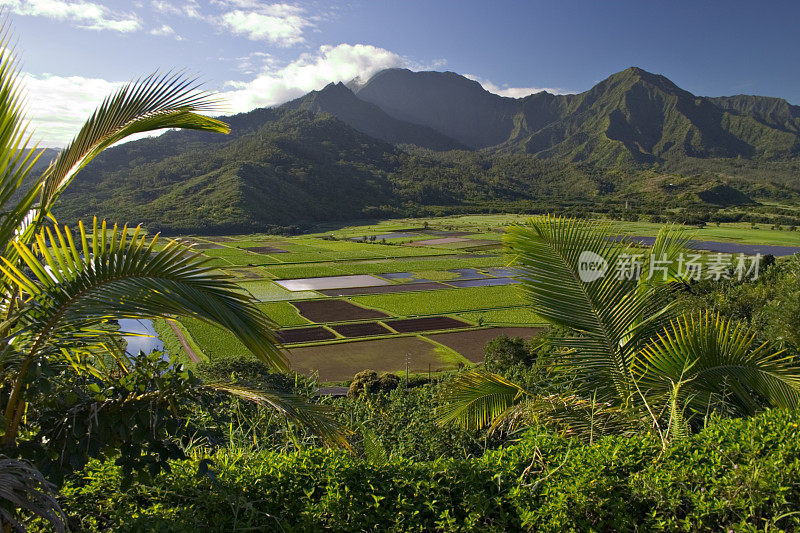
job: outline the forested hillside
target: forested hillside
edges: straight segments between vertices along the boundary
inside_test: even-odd
[[[278,108],[260,109],[226,118],[233,132],[227,136],[183,131],[124,144],[103,154],[68,191],[57,214],[66,222],[95,215],[172,232],[279,231],[318,221],[378,217],[496,211],[629,211],[684,221],[709,220],[709,213],[725,208],[724,219],[744,216],[738,206],[748,206],[747,216],[790,224],[800,219],[800,157],[800,111],[781,99],[749,96],[703,98],[684,91],[664,77],[631,67],[606,79],[584,93],[573,95],[534,94],[522,99],[505,98],[485,91],[479,84],[453,73],[384,70],[363,85],[332,84]]]

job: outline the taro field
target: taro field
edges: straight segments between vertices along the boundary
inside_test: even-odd
[[[275,323],[278,337],[287,353],[293,371],[318,375],[321,382],[343,382],[364,369],[420,374],[445,371],[482,361],[482,348],[489,339],[501,334],[530,337],[543,327],[542,321],[527,308],[515,278],[514,258],[504,254],[501,242],[505,225],[523,220],[519,215],[489,215],[427,219],[390,220],[367,226],[320,226],[317,233],[289,237],[266,235],[187,237],[212,265],[233,277],[241,289],[252,294]],[[186,319],[179,326],[186,348],[192,352],[185,361],[246,355],[247,351],[232,335],[197,320]],[[800,244],[800,239],[755,239],[749,233],[770,237],[772,233],[732,225],[699,234],[695,239],[721,240],[698,245],[712,252],[717,245],[775,245]],[[655,228],[646,224],[622,223],[619,228],[645,241]],[[781,255],[781,248],[766,246],[767,252]],[[174,339],[165,339],[165,344],[175,346]]]
[[[242,289],[253,295],[267,315],[275,322],[277,334],[286,351],[293,371],[317,375],[322,382],[343,382],[364,369],[422,374],[445,371],[482,361],[482,348],[489,339],[501,334],[530,337],[542,327],[541,321],[527,309],[514,278],[513,260],[502,252],[500,231],[461,231],[425,225],[384,228],[377,226],[348,227],[322,233],[290,237],[265,235],[206,237],[186,236],[213,266],[230,275]],[[248,352],[231,334],[197,320],[183,319],[179,326],[192,359],[239,357]],[[173,330],[161,327],[160,334],[170,336]],[[166,339],[175,351],[176,339]]]

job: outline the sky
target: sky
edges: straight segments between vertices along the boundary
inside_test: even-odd
[[[582,92],[610,75],[633,65],[665,76],[696,95],[754,94],[781,97],[800,106],[800,2],[719,0],[541,1],[358,0],[342,2],[307,1],[286,3],[256,0],[0,0],[0,7],[10,21],[27,89],[28,111],[38,138],[47,146],[64,146],[103,97],[124,82],[158,71],[179,69],[202,78],[205,87],[220,92],[230,113],[279,104],[333,82],[368,77],[381,69],[393,67],[457,72],[480,82],[488,91],[517,98],[542,90],[558,93]]]

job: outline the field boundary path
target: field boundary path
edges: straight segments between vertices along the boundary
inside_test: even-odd
[[[192,349],[183,333],[177,326],[173,321],[168,319],[167,321],[178,339],[183,348],[190,360],[194,363],[200,363],[201,361],[196,352]]]

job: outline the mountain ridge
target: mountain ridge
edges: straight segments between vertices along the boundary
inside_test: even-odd
[[[176,233],[269,231],[301,224],[331,220],[509,210],[528,212],[561,209],[628,209],[629,203],[642,213],[700,213],[746,205],[791,215],[794,204],[800,205],[798,109],[781,99],[758,97],[697,97],[662,76],[632,67],[615,74],[581,94],[559,95],[541,92],[517,99],[491,94],[474,81],[453,73],[417,73],[396,69],[382,72],[364,83],[332,84],[276,108],[263,108],[223,118],[232,125],[228,136],[178,130],[111,148],[90,164],[63,197],[57,216],[68,223],[94,215]],[[406,95],[391,110],[358,97],[363,92],[378,102],[397,92]],[[419,107],[403,111],[405,117],[429,123],[420,124],[394,116],[400,107],[420,101]],[[414,94],[422,88],[432,89],[425,99]],[[435,114],[427,110],[443,102],[444,108]],[[455,93],[434,88],[441,81]],[[767,207],[778,202],[789,207]],[[470,148],[465,140],[483,148]]]

